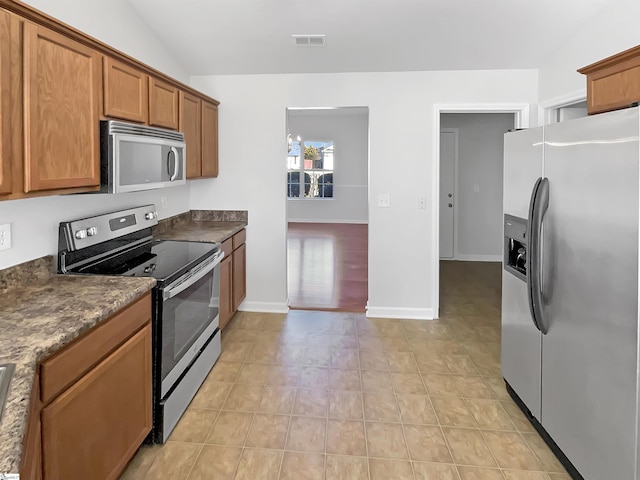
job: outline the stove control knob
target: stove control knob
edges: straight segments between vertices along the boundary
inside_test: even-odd
[[[93,236],[97,235],[98,232],[97,227],[94,226],[87,229],[87,236]]]
[[[86,238],[87,234],[87,230],[86,230],[82,229],[84,230],[79,230],[75,232],[75,238],[78,239],[82,239]]]
[[[147,220],[151,220],[155,218],[156,218],[156,212],[149,212],[145,214],[145,219]]]

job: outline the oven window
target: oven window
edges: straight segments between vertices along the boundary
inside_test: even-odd
[[[162,325],[162,380],[166,377],[190,348],[198,339],[206,328],[217,319],[219,308],[219,267],[214,270],[172,298],[163,302]]]

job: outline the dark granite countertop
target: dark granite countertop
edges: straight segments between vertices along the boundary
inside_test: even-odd
[[[181,240],[205,242],[221,242],[225,240],[246,227],[248,223],[247,211],[213,211],[194,210],[160,221],[153,231],[153,237],[166,240]]]
[[[156,279],[144,278],[78,275],[56,275],[52,273],[52,257],[45,258],[0,271],[0,363],[15,363],[16,367],[0,428],[0,473],[18,473],[23,439],[27,423],[31,392],[37,363],[61,348],[100,322],[126,306],[153,288]]]

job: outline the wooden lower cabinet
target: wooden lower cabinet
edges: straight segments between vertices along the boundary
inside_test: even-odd
[[[222,243],[222,249],[225,253],[225,257],[221,263],[220,282],[220,328],[222,329],[231,319],[246,296],[246,246],[245,241],[246,235],[246,231],[242,230]]]
[[[95,327],[41,363],[36,373],[31,399],[29,418],[20,469],[20,478],[24,480],[117,479],[151,430],[152,426],[152,338],[150,294],[146,294],[137,301]],[[125,325],[129,325],[129,334],[122,337]],[[65,373],[71,378],[72,382],[65,381]],[[57,385],[63,386],[56,391],[51,388]]]
[[[151,361],[151,324],[147,325],[83,377],[42,411],[42,448],[45,480],[93,478],[98,479],[117,479],[150,430],[152,422]]]
[[[222,330],[234,314],[233,301],[233,278],[232,257],[227,257],[222,260],[220,270],[220,289],[219,326]]]
[[[233,253],[233,302],[234,310],[235,312],[246,296],[246,244],[241,244]]]

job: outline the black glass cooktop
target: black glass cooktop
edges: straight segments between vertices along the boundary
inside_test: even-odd
[[[154,240],[132,250],[112,256],[97,262],[76,269],[74,273],[154,277],[159,281],[166,282],[178,277],[191,268],[217,252],[220,248],[219,244],[199,242]]]

